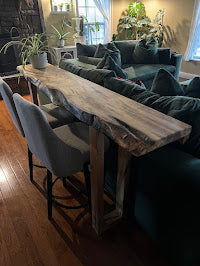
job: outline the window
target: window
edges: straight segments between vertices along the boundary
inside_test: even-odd
[[[99,10],[96,6],[94,1],[92,0],[78,0],[79,14],[79,16],[84,16],[87,20],[88,21],[84,21],[84,35],[86,39],[86,44],[93,44],[104,43],[105,39],[105,19]],[[91,29],[91,25],[95,29],[94,24],[96,21],[99,25],[99,31],[94,30],[96,31],[93,32]]]
[[[67,13],[72,12],[72,0],[50,0],[51,6],[51,13]]]
[[[185,61],[196,60],[200,60],[200,0],[195,0],[193,14],[192,22],[191,26],[189,39],[188,44],[184,57]]]

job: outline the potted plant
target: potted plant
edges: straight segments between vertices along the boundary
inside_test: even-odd
[[[40,69],[45,68],[47,63],[47,52],[49,52],[49,49],[47,45],[47,40],[46,35],[45,33],[41,33],[39,34],[35,34],[23,39],[20,41],[11,41],[5,44],[0,51],[0,53],[4,51],[4,55],[6,53],[9,48],[10,47],[15,45],[19,47],[21,49],[20,52],[21,57],[22,61],[22,65],[23,67],[29,62],[31,63],[33,68]]]
[[[62,3],[60,4],[59,5],[60,10],[62,13],[63,9],[64,3]]]
[[[71,29],[71,24],[70,26],[69,22],[65,22],[65,18],[64,18],[61,26],[60,29],[58,29],[53,25],[51,25],[55,32],[54,34],[53,32],[53,36],[57,39],[57,46],[61,48],[64,47],[65,43],[65,39],[66,40],[68,39],[67,35],[70,34],[70,31],[66,31],[65,28],[66,27],[70,27]]]
[[[65,5],[64,3],[65,7],[65,12],[70,12],[72,4],[71,1],[66,1]]]

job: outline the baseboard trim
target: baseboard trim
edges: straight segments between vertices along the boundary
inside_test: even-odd
[[[191,79],[199,75],[183,72],[180,72],[179,76],[180,78]]]

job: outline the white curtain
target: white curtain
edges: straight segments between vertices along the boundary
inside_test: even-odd
[[[197,50],[200,46],[200,0],[195,0],[193,15],[192,22],[191,26],[189,39],[188,44],[186,51],[184,55],[184,60],[187,61],[193,60]]]
[[[111,41],[112,37],[112,0],[94,0],[95,3],[97,7],[101,13],[104,17],[106,21],[106,27],[105,38],[105,42],[107,42]]]

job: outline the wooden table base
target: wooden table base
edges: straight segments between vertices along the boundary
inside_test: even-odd
[[[99,235],[107,229],[114,223],[118,222],[122,218],[123,212],[124,195],[126,189],[130,174],[131,158],[131,154],[119,146],[118,151],[118,171],[117,176],[116,199],[116,208],[112,211],[106,215],[104,215],[104,161],[104,135],[92,127],[90,127],[90,153],[91,175],[91,188],[92,210],[92,225],[97,234]]]

